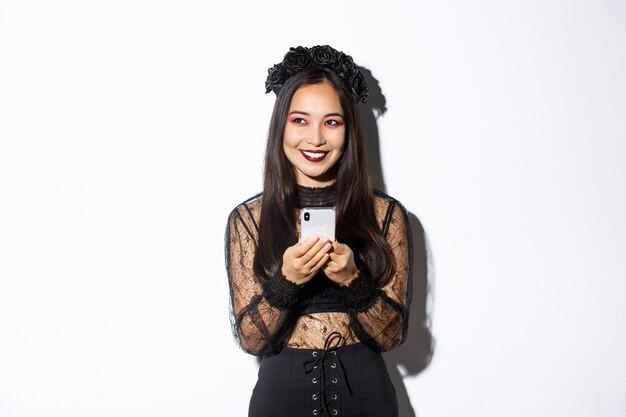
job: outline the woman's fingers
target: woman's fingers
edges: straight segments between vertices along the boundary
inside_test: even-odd
[[[317,236],[311,239],[307,239],[301,242],[296,244],[297,246],[296,253],[296,257],[300,258],[304,256],[313,246],[320,241],[320,238],[321,237]]]
[[[313,269],[317,274],[317,271],[323,267],[327,263],[329,259],[329,255],[328,253],[324,253],[321,257],[317,263],[314,267]]]
[[[300,246],[298,249],[299,258],[303,261],[303,264],[308,264],[310,260],[314,258],[317,253],[328,245],[330,245],[330,241],[324,237],[317,236],[317,237],[310,241],[306,241],[300,244]]]
[[[283,256],[283,262],[282,273],[289,279],[297,283],[302,283],[308,281],[324,264],[328,259],[328,252],[332,246],[329,240],[323,237],[316,237],[316,238],[299,243],[287,249]]]
[[[304,265],[311,270],[315,270],[319,269],[319,265],[323,257],[325,262],[328,257],[328,252],[332,246],[331,242],[320,240],[317,244],[312,247],[306,255],[312,255],[309,259]]]
[[[340,284],[347,282],[353,279],[358,272],[354,260],[353,253],[349,246],[336,242],[332,242],[324,237],[318,236],[312,239],[300,242],[287,249],[283,257],[283,272],[287,278],[297,283],[304,283],[308,281],[322,268],[329,279]]]
[[[338,266],[345,265],[349,260],[352,254],[351,249],[347,245],[336,242],[332,242],[333,250],[329,253],[330,257],[329,266],[333,265],[334,266]]]
[[[338,255],[343,255],[348,254],[350,250],[349,246],[346,245],[335,241],[334,243],[333,241],[333,252]]]
[[[349,246],[337,242],[333,242],[333,250],[329,254],[329,259],[324,267],[324,271],[327,277],[336,283],[343,284],[352,280],[358,273],[354,260],[354,256],[352,251]]]

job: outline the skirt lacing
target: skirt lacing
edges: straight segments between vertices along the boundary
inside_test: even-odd
[[[303,365],[306,374],[312,376],[311,383],[320,388],[314,393],[311,399],[316,400],[320,399],[320,408],[313,409],[313,415],[339,416],[339,407],[334,407],[330,404],[338,400],[338,393],[333,391],[334,386],[338,383],[337,370],[340,371],[349,394],[353,395],[352,391],[348,382],[347,375],[344,368],[338,353],[339,348],[345,345],[345,338],[338,332],[331,332],[325,340],[324,348],[320,351],[316,350],[312,352],[313,358],[305,361]]]

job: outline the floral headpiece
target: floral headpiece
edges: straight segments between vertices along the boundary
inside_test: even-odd
[[[295,74],[303,70],[314,67],[323,68],[327,68],[335,72],[338,76],[342,78],[350,89],[355,102],[361,101],[365,102],[368,95],[368,88],[363,76],[357,65],[353,61],[352,57],[327,45],[320,45],[309,48],[300,46],[291,48],[285,55],[282,62],[275,65],[268,69],[268,75],[265,83],[266,93],[273,91],[277,94],[288,79]]]

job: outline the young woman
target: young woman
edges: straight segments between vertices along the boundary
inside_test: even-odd
[[[291,48],[282,61],[270,68],[265,92],[274,91],[277,97],[270,125],[265,156],[263,192],[239,205],[230,213],[226,233],[226,263],[230,287],[233,333],[242,350],[261,357],[258,381],[253,392],[249,408],[249,417],[351,416],[374,417],[398,416],[397,400],[380,352],[396,347],[405,340],[411,289],[411,236],[405,209],[397,200],[373,190],[359,126],[357,103],[367,98],[367,88],[362,75],[350,56],[326,46]],[[300,241],[299,212],[304,207],[334,207],[336,214],[336,241],[322,236]]]

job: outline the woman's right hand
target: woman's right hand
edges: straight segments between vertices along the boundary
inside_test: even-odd
[[[304,284],[312,279],[318,271],[329,259],[329,250],[333,247],[328,238],[317,236],[316,238],[299,242],[292,246],[286,249],[283,255],[282,273],[288,280],[300,285]]]

